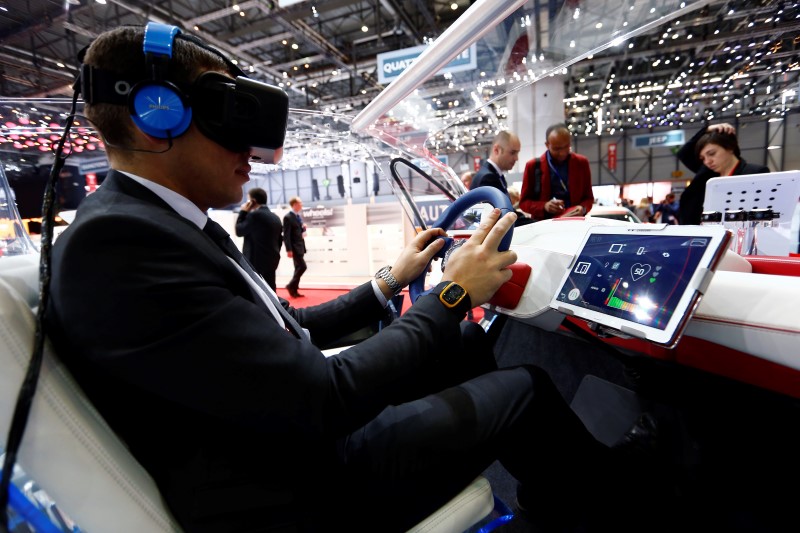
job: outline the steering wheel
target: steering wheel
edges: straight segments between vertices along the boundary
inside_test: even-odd
[[[479,203],[486,203],[501,209],[501,217],[514,210],[509,197],[497,188],[489,186],[482,186],[471,190],[456,199],[440,216],[432,225],[432,227],[448,230],[464,211]],[[409,293],[413,304],[418,296],[424,292],[424,282],[428,267],[426,267],[420,276],[409,284]],[[504,236],[498,246],[498,251],[505,251],[509,249],[513,236],[513,225]],[[434,256],[442,259],[453,243],[453,237],[437,237],[445,240],[447,244]]]

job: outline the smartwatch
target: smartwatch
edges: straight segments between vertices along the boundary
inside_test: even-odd
[[[446,281],[438,284],[432,292],[437,295],[441,303],[447,308],[460,315],[465,315],[472,307],[470,298],[466,290],[455,282]]]

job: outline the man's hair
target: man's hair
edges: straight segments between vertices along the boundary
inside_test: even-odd
[[[264,189],[257,187],[252,188],[248,191],[248,195],[257,203],[262,205],[266,205],[268,198],[267,193]]]
[[[549,126],[546,130],[545,137],[546,140],[549,139],[550,135],[555,132],[559,133],[564,132],[571,135],[568,127],[565,123],[561,122]]]
[[[507,130],[501,130],[495,137],[493,141],[493,146],[496,145],[496,146],[505,147],[509,144],[514,136],[515,135]]]
[[[100,34],[92,43],[86,52],[84,64],[117,74],[133,83],[149,80],[152,76],[147,72],[145,56],[143,49],[144,27],[119,27]],[[222,57],[186,39],[175,37],[173,45],[173,53],[166,71],[166,80],[181,88],[186,88],[202,73],[209,70],[228,72],[228,67]],[[131,143],[134,126],[130,118],[130,112],[127,106],[101,103],[85,105],[85,115],[100,132],[107,144],[124,146]]]
[[[701,136],[698,140],[695,148],[697,157],[699,157],[702,150],[709,144],[714,144],[732,152],[738,159],[741,155],[736,135],[735,134],[718,131],[710,131]]]
[[[290,197],[289,204],[290,206],[294,207],[297,203],[302,201],[300,197],[296,196],[291,198]]]

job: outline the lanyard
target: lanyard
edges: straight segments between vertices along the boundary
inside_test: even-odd
[[[560,183],[564,193],[568,193],[568,189],[562,177],[553,164],[549,150],[546,153],[546,157],[550,170],[558,179]]]

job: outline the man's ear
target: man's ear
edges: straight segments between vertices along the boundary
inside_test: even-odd
[[[169,144],[170,140],[156,137],[151,135],[144,132],[138,128],[134,127],[134,129],[139,135],[139,141],[145,144],[147,149],[157,150]],[[173,144],[176,140],[172,139]]]

